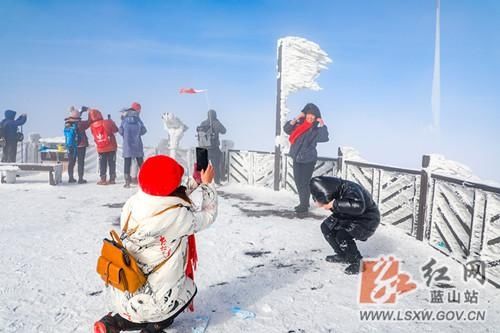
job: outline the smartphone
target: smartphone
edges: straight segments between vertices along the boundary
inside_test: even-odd
[[[208,157],[208,150],[205,148],[196,147],[196,155],[197,171],[205,170],[208,166],[209,162]]]

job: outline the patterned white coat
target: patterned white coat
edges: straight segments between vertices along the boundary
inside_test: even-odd
[[[128,230],[137,228],[135,232],[124,240],[124,245],[136,259],[145,274],[150,272],[165,259],[170,259],[156,271],[150,274],[145,285],[132,294],[110,287],[114,306],[114,311],[130,321],[139,323],[150,322],[159,322],[167,319],[175,314],[190,301],[196,291],[196,283],[185,275],[185,270],[187,258],[187,237],[211,225],[215,220],[217,213],[217,193],[213,185],[200,185],[203,195],[201,210],[197,211],[186,202],[178,197],[164,197],[148,195],[140,190],[125,203],[121,215],[121,224],[122,230],[130,214]],[[198,185],[190,178],[187,194],[190,194]],[[156,215],[166,208],[181,203],[183,207],[175,208]]]

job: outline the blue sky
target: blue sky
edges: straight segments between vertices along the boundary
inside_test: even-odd
[[[437,135],[426,130],[432,121],[431,96],[434,44],[435,1],[431,0],[397,1],[388,0],[372,1],[99,1],[1,1],[0,5],[0,73],[0,109],[12,109],[30,114],[25,132],[38,132],[45,136],[61,135],[64,117],[70,105],[90,105],[117,119],[119,109],[137,100],[144,106],[142,116],[149,130],[145,138],[147,144],[154,145],[165,135],[159,115],[167,111],[176,113],[190,128],[185,137],[185,145],[195,144],[195,127],[206,115],[207,107],[203,96],[178,95],[178,89],[184,87],[209,88],[211,103],[228,129],[227,138],[235,141],[237,148],[272,151],[274,142],[276,79],[276,40],[285,36],[300,36],[316,42],[333,58],[333,65],[318,78],[323,90],[319,92],[303,91],[289,97],[289,107],[297,113],[306,102],[312,101],[319,106],[332,134],[332,141],[319,147],[322,156],[336,156],[337,146],[354,146],[369,161],[418,169],[423,153],[439,153],[468,165],[482,178],[500,181],[500,153],[498,134],[500,127],[500,34],[500,1],[442,0],[441,23],[441,131]]]

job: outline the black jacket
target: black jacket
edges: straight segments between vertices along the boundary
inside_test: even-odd
[[[226,128],[222,124],[217,118],[216,110],[208,110],[208,118],[201,123],[197,130],[198,131],[202,130],[207,132],[207,129],[211,128],[212,134],[212,141],[211,139],[212,148],[219,148],[220,144],[219,134],[226,134]]]
[[[329,142],[329,133],[326,126],[318,127],[317,121],[309,130],[299,137],[291,147],[289,153],[294,162],[303,163],[308,163],[317,161],[318,154],[316,148],[318,142]],[[290,135],[294,131],[296,127],[303,123],[304,120],[300,120],[294,125],[292,125],[290,120],[285,124],[283,129],[286,134]]]
[[[357,183],[333,177],[314,177],[311,181],[311,193],[316,201],[319,198],[326,198],[326,200],[318,200],[322,202],[333,199],[334,201],[332,214],[329,218],[331,223],[335,224],[335,229],[343,228],[349,232],[355,239],[365,240],[373,234],[377,228],[380,222],[380,214],[376,204],[367,190]]]

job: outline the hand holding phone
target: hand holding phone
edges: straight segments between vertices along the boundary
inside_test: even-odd
[[[201,171],[201,183],[207,185],[211,184],[212,183],[215,176],[215,172],[213,166],[210,164],[209,164],[206,169]]]

